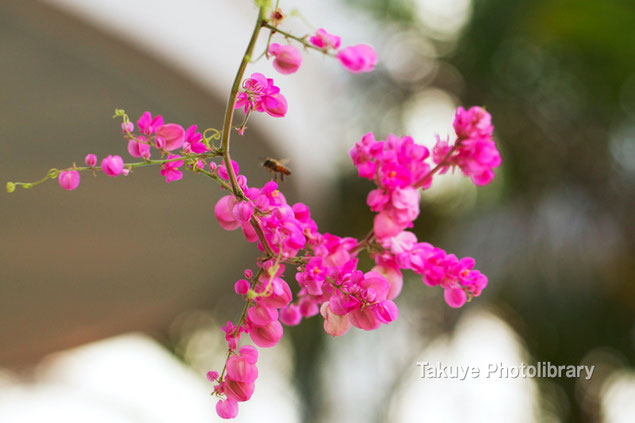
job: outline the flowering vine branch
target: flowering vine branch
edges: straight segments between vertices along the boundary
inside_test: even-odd
[[[227,104],[222,132],[222,140],[221,149],[232,188],[232,191],[236,197],[243,197],[243,193],[239,185],[236,180],[236,176],[233,168],[231,165],[230,150],[230,142],[231,128],[236,100],[238,93],[247,65],[250,61],[260,30],[265,23],[264,18],[266,7],[260,6],[256,23],[246,50],[243,56],[238,70],[235,77],[228,100]]]
[[[215,202],[214,213],[221,227],[230,231],[241,229],[247,241],[256,244],[261,253],[255,264],[256,272],[246,268],[244,278],[235,282],[234,291],[245,300],[241,315],[235,324],[229,320],[223,329],[228,349],[222,372],[210,371],[206,377],[214,383],[212,394],[218,397],[217,412],[222,418],[234,418],[238,412],[238,403],[249,400],[256,388],[258,349],[251,345],[238,346],[245,333],[258,348],[274,347],[284,334],[282,325],[293,326],[318,314],[323,318],[325,331],[332,336],[342,336],[352,327],[371,331],[398,318],[398,309],[394,300],[402,290],[404,269],[420,275],[424,284],[442,287],[446,303],[451,307],[460,307],[481,293],[488,283],[487,277],[474,268],[474,260],[469,257],[461,259],[417,238],[410,229],[419,214],[420,190],[429,188],[436,175],[457,168],[477,185],[489,184],[501,159],[494,141],[490,115],[480,107],[458,108],[453,124],[455,139],[438,137],[432,152],[409,137],[389,134],[381,141],[368,132],[348,152],[360,177],[373,182],[376,187],[368,193],[367,204],[375,214],[372,228],[362,240],[319,231],[308,206],[302,203],[289,204],[274,178],[261,187],[251,186],[230,154],[233,116],[236,109],[243,109],[244,119],[236,131],[243,135],[249,115],[257,111],[279,119],[286,115],[288,102],[272,79],[260,73],[244,76],[262,28],[269,30],[264,56],[272,60],[273,69],[284,75],[294,74],[302,65],[302,53],[293,45],[270,42],[277,36],[294,41],[337,60],[344,68],[353,73],[372,72],[377,62],[376,50],[365,44],[341,47],[341,38],[320,28],[311,37],[295,35],[279,28],[286,16],[278,7],[269,15],[271,1],[259,0],[257,19],[231,88],[221,130],[209,128],[200,133],[194,124],[185,129],[179,124],[165,123],[162,116],[146,112],[133,124],[124,110],[116,110],[114,117],[122,119],[122,133],[130,155],[143,161],[125,163],[119,155],[107,155],[98,166],[95,154],[85,155],[85,166],[74,165],[62,170],[52,169],[41,179],[34,182],[7,182],[7,191],[12,192],[18,187],[28,189],[52,179],[58,179],[60,186],[69,191],[78,189],[81,171],[102,172],[111,177],[128,174],[135,168],[156,165],[168,184],[183,179],[183,169],[209,177],[228,193]],[[376,265],[366,273],[358,268],[358,256],[367,253]],[[285,279],[286,264],[296,267],[294,290]],[[151,159],[152,153],[161,155],[159,159]],[[220,157],[223,161],[219,164],[213,160]]]

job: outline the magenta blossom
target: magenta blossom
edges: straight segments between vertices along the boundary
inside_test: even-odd
[[[443,164],[441,173],[445,173],[451,167],[456,166],[477,185],[487,185],[494,177],[493,169],[501,164],[501,157],[492,138],[493,128],[491,124],[491,115],[480,107],[472,107],[468,110],[458,107],[453,125],[457,136],[456,142],[452,146],[448,141],[437,137],[437,142],[433,150],[433,159],[436,164]]]
[[[79,186],[80,182],[80,175],[78,171],[72,170],[64,171],[60,172],[58,177],[59,183],[62,188],[66,190],[74,190]]]
[[[346,47],[337,53],[337,57],[343,66],[352,73],[356,73],[369,72],[373,70],[377,61],[377,56],[375,51],[372,46],[364,44],[360,44],[358,45]]]
[[[85,164],[90,167],[92,168],[96,166],[97,162],[97,156],[94,154],[87,154],[84,160]]]
[[[302,55],[298,49],[291,45],[282,45],[275,43],[269,45],[268,53],[274,56],[273,65],[276,70],[282,74],[291,74],[296,72],[299,68],[302,62]]]
[[[150,146],[147,141],[145,136],[139,136],[136,138],[140,141],[133,140],[135,139],[130,139],[128,145],[128,151],[131,156],[136,157],[142,157],[149,160],[151,154],[150,151]]]
[[[243,84],[244,91],[239,92],[236,100],[235,108],[244,108],[245,113],[254,110],[260,112],[265,112],[274,117],[283,117],[287,111],[287,105],[286,98],[280,93],[280,89],[273,84],[273,79],[267,78],[262,74],[258,73],[253,73]]]
[[[235,418],[238,414],[238,405],[237,401],[231,398],[227,398],[219,400],[216,406],[216,410],[219,417],[226,419],[231,419]]]
[[[101,166],[103,172],[112,177],[114,177],[124,172],[124,164],[123,160],[120,156],[116,155],[109,155],[101,161]]]
[[[174,161],[164,163],[161,167],[160,174],[165,177],[167,183],[168,183],[182,179],[183,175],[181,171],[177,170],[184,165],[184,160],[176,160]],[[182,156],[169,154],[168,159],[177,159]]]
[[[185,131],[183,147],[186,152],[191,153],[200,154],[206,152],[207,148],[202,141],[202,134],[196,131],[197,129],[197,125],[192,125]]]
[[[157,115],[153,119],[150,112],[146,110],[136,123],[140,131],[146,135],[151,135],[155,133],[158,129],[164,125],[163,119],[161,115]]]
[[[184,141],[185,131],[181,125],[169,123],[159,128],[156,132],[156,140],[163,140],[162,144],[164,144],[163,148],[168,151],[172,151],[179,148],[183,145]]]
[[[341,37],[331,34],[321,28],[316,31],[315,35],[311,36],[309,40],[311,44],[319,48],[324,49],[329,49],[331,48],[337,50],[340,46],[341,41]]]

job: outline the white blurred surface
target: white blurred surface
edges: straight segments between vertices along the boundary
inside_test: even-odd
[[[0,422],[7,423],[56,422],[65,423],[106,422],[115,423],[142,422],[165,423],[182,421],[189,423],[223,421],[215,413],[216,399],[209,395],[213,387],[202,374],[198,374],[179,361],[154,340],[142,334],[128,334],[94,343],[53,355],[43,362],[30,380],[19,379],[8,372],[0,372]],[[296,401],[286,380],[279,377],[280,370],[273,354],[261,354],[259,365],[261,377],[258,381],[255,393],[247,405],[241,405],[238,421],[255,421],[298,422],[299,418],[295,407]],[[221,351],[210,351],[210,354],[223,355]]]

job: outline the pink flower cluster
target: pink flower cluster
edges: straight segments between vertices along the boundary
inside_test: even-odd
[[[326,51],[335,50],[337,58],[346,69],[353,73],[369,72],[373,70],[377,61],[377,54],[372,46],[365,44],[361,44],[352,46],[348,46],[338,51],[342,40],[339,36],[333,35],[320,28],[316,32],[309,40],[312,45]]]
[[[160,173],[168,183],[182,179],[183,175],[180,169],[185,165],[185,160],[179,160],[182,156],[171,152],[180,148],[182,154],[202,154],[210,150],[203,141],[202,134],[197,131],[197,125],[192,125],[185,131],[181,125],[171,123],[165,124],[162,116],[158,115],[153,118],[150,112],[145,111],[137,122],[140,134],[134,134],[134,124],[128,121],[122,124],[122,131],[128,140],[128,152],[132,157],[150,160],[152,148],[156,148],[162,156],[167,155],[167,162],[161,165]],[[118,155],[109,155],[101,160],[101,170],[108,176],[115,177],[122,174],[127,175],[130,170],[124,163],[123,158]],[[79,186],[80,176],[77,170],[72,169],[59,172],[59,182],[62,189],[73,190]],[[85,158],[85,165],[94,170],[98,162],[96,154],[88,154]]]
[[[231,192],[218,200],[214,206],[214,213],[221,227],[229,231],[240,229],[248,242],[255,243],[263,254],[256,263],[256,273],[249,269],[235,282],[234,290],[245,302],[243,314],[235,324],[230,321],[222,328],[228,348],[227,362],[221,374],[211,370],[207,375],[219,399],[215,409],[221,418],[236,418],[239,404],[252,398],[258,376],[258,349],[249,345],[238,347],[244,333],[259,348],[269,348],[278,344],[286,326],[298,325],[304,318],[321,315],[325,332],[340,337],[353,327],[368,331],[377,329],[398,319],[399,311],[394,301],[403,288],[403,270],[408,269],[420,275],[425,285],[443,287],[445,300],[450,307],[458,308],[480,294],[487,285],[487,277],[474,268],[474,259],[457,257],[418,239],[410,229],[419,215],[420,191],[429,187],[435,175],[457,167],[477,185],[490,183],[501,158],[492,137],[491,116],[481,107],[457,110],[453,125],[456,137],[453,142],[438,137],[430,159],[430,151],[407,136],[388,135],[385,140],[377,140],[372,133],[365,134],[349,152],[360,177],[373,181],[376,187],[368,193],[367,204],[375,214],[372,231],[362,240],[320,232],[307,206],[302,203],[289,204],[274,180],[259,187],[249,186],[237,163],[229,158],[229,127],[224,127],[220,149],[215,148],[211,140],[221,137],[219,130],[211,139],[198,132],[196,124],[185,129],[179,124],[165,123],[162,116],[146,112],[136,121],[138,132],[123,111],[117,110],[114,115],[123,117],[122,129],[130,156],[145,160],[140,163],[125,164],[121,156],[108,154],[98,165],[97,155],[88,154],[84,160],[87,167],[73,167],[59,172],[51,171],[44,180],[56,176],[62,189],[75,190],[80,184],[79,170],[100,170],[110,176],[127,175],[136,165],[161,164],[160,173],[168,183],[182,179],[184,167],[207,175]],[[341,48],[341,38],[320,28],[308,41],[276,29],[284,15],[278,8],[269,21],[262,21],[262,6],[252,41],[262,26],[278,33],[335,58],[351,73],[371,72],[377,63],[377,54],[371,46],[362,44]],[[288,110],[287,101],[273,81],[260,73],[252,73],[243,83],[227,113],[231,124],[233,109],[243,109],[246,116],[237,130],[242,135],[252,110],[283,118]],[[276,70],[283,74],[294,74],[302,64],[302,53],[295,46],[270,43],[266,52]],[[358,253],[365,250],[376,264],[368,271],[359,269]],[[253,41],[248,48],[237,77],[242,79],[254,46]],[[225,159],[220,166],[212,161],[206,171],[207,158],[220,155]],[[297,283],[294,289],[287,283],[289,266]],[[161,160],[150,160],[154,149],[160,153]],[[17,183],[9,183],[6,188],[11,192]]]
[[[258,376],[258,370],[256,364],[258,357],[258,352],[256,348],[247,345],[240,348],[237,355],[233,355],[227,360],[226,369],[226,374],[222,382],[214,387],[215,392],[221,393],[225,395],[227,399],[221,400],[217,403],[216,409],[219,416],[227,419],[236,417],[238,413],[238,402],[243,402],[249,400],[255,389],[255,381]],[[219,376],[217,372],[208,372],[207,378],[213,382],[218,380]]]
[[[346,69],[353,73],[369,72],[373,70],[377,61],[377,54],[372,46],[365,44],[344,47],[340,51],[341,37],[331,34],[320,28],[309,39],[310,44],[328,53],[332,50],[339,61]],[[302,55],[299,49],[291,45],[281,45],[273,42],[269,47],[267,53],[274,58],[273,63],[274,68],[282,74],[291,74],[296,72],[299,68],[302,62]]]
[[[248,187],[246,176],[239,174],[239,164],[231,162],[244,198],[228,195],[221,198],[213,209],[221,226],[227,230],[241,229],[248,242],[257,242],[260,250],[268,253],[269,257],[258,263],[259,271],[255,277],[251,271],[235,283],[235,291],[247,301],[247,316],[236,325],[230,322],[223,328],[230,351],[235,351],[242,333],[246,333],[257,346],[266,348],[276,345],[283,335],[282,325],[296,325],[303,319],[320,313],[324,320],[324,330],[332,336],[344,335],[351,327],[372,331],[398,318],[398,308],[393,301],[401,291],[403,283],[402,270],[409,269],[420,275],[426,285],[443,287],[445,300],[450,307],[460,307],[473,297],[479,296],[487,284],[487,277],[474,268],[474,260],[468,257],[460,259],[425,242],[419,242],[413,232],[408,231],[419,214],[420,188],[429,188],[435,173],[455,165],[471,176],[465,169],[473,170],[492,163],[483,151],[493,154],[492,128],[488,115],[481,108],[459,109],[455,121],[457,139],[433,169],[428,161],[430,153],[426,147],[415,143],[411,137],[387,136],[385,140],[376,140],[372,133],[366,134],[349,152],[360,177],[372,180],[377,186],[368,194],[367,203],[376,214],[372,233],[363,241],[319,232],[307,206],[301,203],[290,205],[273,180],[260,188]],[[236,397],[219,387],[215,392],[228,398],[218,403],[219,416],[232,416],[237,410],[236,402],[251,395],[251,384],[246,395]],[[375,261],[375,267],[366,273],[358,268],[357,253],[370,245],[370,255]],[[282,262],[297,264],[296,280],[300,289],[294,294],[284,278],[285,266]],[[216,169],[220,178],[229,179],[225,166]],[[220,387],[227,382],[221,378]]]
[[[238,93],[235,105],[235,109],[243,108],[245,115],[252,110],[259,112],[265,112],[271,116],[276,117],[284,117],[287,111],[287,102],[285,97],[280,93],[280,89],[273,84],[273,79],[267,78],[262,73],[253,73],[250,77],[243,82],[243,90]]]
[[[222,197],[214,207],[215,214],[221,226],[227,230],[241,229],[248,242],[257,242],[260,250],[265,251],[264,241],[276,257],[258,263],[259,270],[255,277],[251,271],[246,272],[246,279],[239,279],[235,285],[235,292],[244,297],[249,306],[244,320],[236,325],[230,322],[223,328],[230,351],[235,351],[242,334],[247,333],[255,345],[266,348],[276,345],[283,335],[282,322],[286,325],[297,325],[303,318],[313,316],[321,312],[326,332],[334,336],[342,335],[352,326],[367,330],[373,330],[396,319],[399,311],[392,300],[398,292],[382,274],[373,271],[365,273],[357,269],[358,261],[353,250],[358,244],[354,238],[342,238],[327,233],[321,234],[306,205],[299,202],[290,206],[274,181],[267,182],[262,188],[248,187],[246,176],[238,174],[239,168],[236,163],[232,163],[245,198],[241,201],[230,195]],[[286,266],[278,261],[298,263],[297,279],[300,288],[295,297],[284,277]],[[219,402],[219,413],[222,417],[232,415],[235,405],[231,400],[240,401],[219,388],[215,392],[220,395],[225,394],[226,399]],[[227,175],[222,166],[217,169],[219,177],[223,178]],[[259,238],[254,228],[254,222],[262,231],[263,239]],[[301,250],[306,255],[299,257]],[[219,386],[224,386],[225,378]]]
[[[368,194],[367,202],[371,210],[377,213],[374,219],[373,234],[377,242],[383,249],[373,254],[377,270],[400,286],[402,282],[401,269],[409,269],[421,275],[424,282],[431,286],[441,285],[446,302],[452,307],[460,307],[474,296],[478,296],[487,284],[487,278],[477,270],[473,270],[474,262],[472,258],[459,259],[455,256],[424,242],[418,242],[416,235],[406,229],[413,226],[413,222],[419,215],[420,194],[418,188],[429,188],[435,171],[444,170],[453,165],[458,165],[469,176],[475,177],[469,170],[482,170],[493,163],[500,164],[500,157],[491,138],[493,128],[488,114],[481,108],[473,108],[468,111],[459,108],[454,127],[458,136],[454,148],[450,147],[441,158],[432,158],[438,166],[432,169],[426,160],[430,155],[426,147],[415,144],[412,138],[390,135],[384,140],[377,141],[372,133],[367,134],[349,151],[360,177],[373,180],[377,187]],[[483,178],[476,177],[476,183],[483,182]],[[496,157],[495,161],[491,160],[492,155]],[[487,182],[491,181],[492,173]]]
[[[493,131],[490,114],[482,108],[476,106],[466,110],[462,107],[458,107],[453,125],[457,137],[453,145],[439,137],[433,151],[433,161],[442,167],[441,173],[445,172],[451,167],[456,166],[477,185],[486,185],[495,177],[492,169],[499,166],[501,162],[501,158],[492,137]]]

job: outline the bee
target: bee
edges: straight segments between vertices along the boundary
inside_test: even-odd
[[[274,179],[277,183],[278,176],[279,174],[281,182],[284,182],[285,175],[289,176],[292,172],[283,164],[287,161],[284,159],[278,160],[271,158],[266,158],[262,163],[263,167],[274,173]]]

